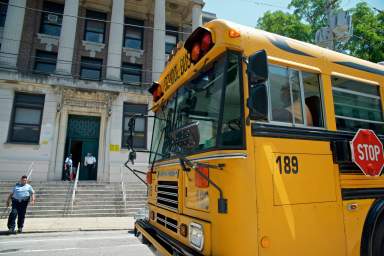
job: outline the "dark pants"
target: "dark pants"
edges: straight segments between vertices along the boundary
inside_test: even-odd
[[[24,224],[24,222],[27,206],[29,202],[29,198],[28,200],[19,201],[15,199],[12,199],[12,209],[9,216],[8,221],[8,229],[15,229],[15,225],[16,217],[18,217],[18,223],[17,221],[18,229],[22,229]]]
[[[97,176],[96,178],[96,165],[94,164],[90,165],[88,165],[86,166],[89,177],[92,180],[96,180]]]

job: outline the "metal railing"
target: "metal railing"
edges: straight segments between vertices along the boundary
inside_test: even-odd
[[[28,168],[27,171],[27,180],[30,180],[32,175],[34,162],[31,162],[31,163]]]
[[[124,205],[124,213],[126,212],[127,206],[126,192],[125,188],[124,179],[123,166],[120,166],[120,170],[121,182],[122,198]]]
[[[75,199],[75,196],[77,188],[79,176],[80,164],[80,163],[79,161],[76,173],[76,175],[73,187],[71,201],[70,207],[71,211],[72,214],[73,211],[73,207]]]

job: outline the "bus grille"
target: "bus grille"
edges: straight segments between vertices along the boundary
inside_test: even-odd
[[[164,207],[171,210],[176,211],[178,210],[178,182],[176,181],[158,181],[157,190],[157,205],[160,206]]]
[[[178,222],[175,220],[169,217],[167,217],[161,214],[157,213],[157,217],[156,219],[157,223],[158,223],[163,226],[167,228],[176,233],[177,233],[177,228]]]

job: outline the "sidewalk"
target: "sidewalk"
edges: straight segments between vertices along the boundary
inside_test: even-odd
[[[23,232],[51,232],[74,231],[102,230],[132,230],[134,227],[134,217],[70,217],[66,217],[64,218],[26,218],[24,225]],[[0,230],[7,231],[7,219],[0,219]]]

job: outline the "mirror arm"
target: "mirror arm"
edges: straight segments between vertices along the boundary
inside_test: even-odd
[[[135,169],[131,169],[133,168],[129,167],[128,162],[129,164],[129,160],[127,160],[124,164],[125,167],[130,171],[143,183],[148,187],[148,185],[146,181],[140,177],[137,173],[146,174],[145,172],[139,171]]]

